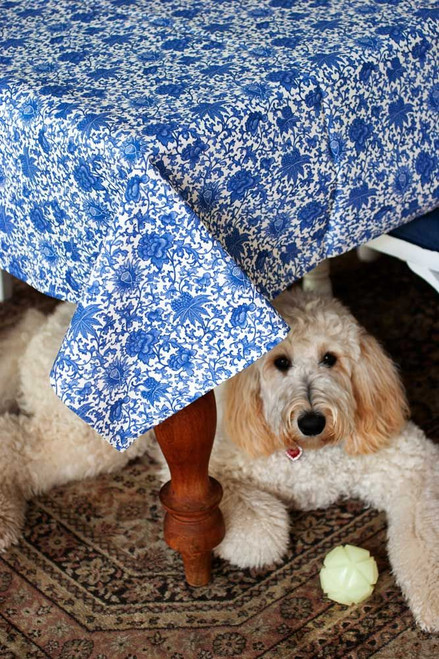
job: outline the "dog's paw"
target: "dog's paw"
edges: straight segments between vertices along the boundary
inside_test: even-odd
[[[5,491],[0,490],[0,552],[4,551],[14,544],[16,544],[21,537],[25,516],[25,501],[20,492],[14,489]]]
[[[436,470],[431,479],[427,478],[422,496],[416,503],[413,526],[413,533],[416,538],[417,564],[417,569],[410,575],[410,579],[405,585],[409,595],[409,599],[416,621],[423,630],[430,632],[439,632],[439,483],[437,479],[439,475]],[[411,555],[409,559],[414,560]]]
[[[412,606],[412,610],[417,623],[422,630],[426,632],[433,633],[439,632],[439,604],[437,599],[432,599],[427,602],[422,602],[419,607],[416,608]]]
[[[406,598],[418,625],[427,632],[439,632],[439,483],[434,479],[430,479],[425,474],[426,485],[417,497],[408,498],[398,497],[400,508],[393,510],[393,514],[389,515],[388,536],[388,549],[394,575]]]
[[[264,566],[279,563],[286,552],[289,539],[289,517],[285,506],[277,499],[271,495],[249,487],[240,487],[227,489],[221,507],[224,516],[226,531],[224,540],[214,551],[216,555],[241,568],[260,568]]]
[[[232,532],[226,531],[226,536],[220,545],[214,549],[214,553],[221,558],[242,569],[247,568],[259,568],[280,563],[285,552],[287,543],[277,538],[263,535],[259,536],[255,535],[249,536],[244,529]]]

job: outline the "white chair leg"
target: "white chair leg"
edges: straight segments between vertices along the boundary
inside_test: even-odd
[[[360,261],[365,262],[374,262],[379,258],[380,254],[376,250],[372,249],[366,245],[362,245],[357,248],[357,255]]]
[[[8,299],[12,296],[12,279],[9,274],[3,271],[0,271],[0,302],[6,301]]]
[[[329,259],[325,259],[315,268],[303,276],[302,287],[304,291],[315,292],[319,294],[331,297],[333,293],[332,290],[332,286],[330,278],[330,268]]]

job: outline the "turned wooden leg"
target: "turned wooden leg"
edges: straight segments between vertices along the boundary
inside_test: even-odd
[[[225,532],[223,518],[218,506],[222,496],[222,488],[216,480],[208,476],[208,465],[216,429],[216,409],[214,393],[211,391],[157,426],[155,432],[158,441],[169,467],[172,479],[162,487],[160,498],[166,511],[164,537],[169,546],[181,553],[187,582],[193,586],[206,585],[210,579],[211,563],[211,551],[223,538]]]

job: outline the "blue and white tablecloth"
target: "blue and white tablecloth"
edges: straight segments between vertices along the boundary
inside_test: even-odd
[[[439,205],[439,4],[427,0],[0,0],[0,266],[47,294],[79,303],[52,372],[53,386],[66,404],[121,450],[137,436],[249,364],[286,335],[287,328],[266,301],[326,257],[337,255]]]

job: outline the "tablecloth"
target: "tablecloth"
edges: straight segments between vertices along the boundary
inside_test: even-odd
[[[248,365],[285,336],[287,328],[267,301],[324,258],[339,254],[439,205],[439,6],[436,2],[404,0],[77,0],[0,0],[0,266],[49,295],[76,302],[78,307],[53,368],[51,380],[60,399],[120,450],[143,432]]]

